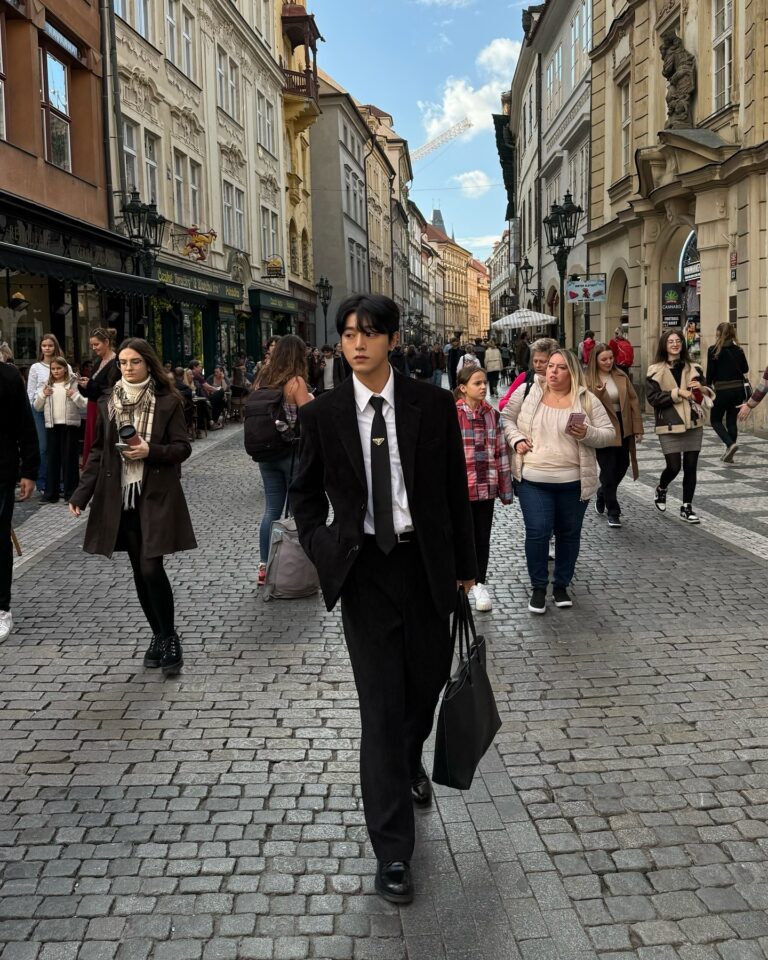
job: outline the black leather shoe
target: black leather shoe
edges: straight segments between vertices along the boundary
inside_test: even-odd
[[[160,665],[164,676],[169,677],[176,676],[180,671],[183,664],[183,652],[179,636],[175,633],[162,641],[163,647],[163,651]]]
[[[410,903],[413,899],[413,890],[409,863],[405,861],[396,861],[388,862],[378,861],[375,879],[375,889],[377,893],[389,902],[398,903]]]
[[[419,771],[416,778],[411,783],[411,793],[414,804],[419,807],[427,807],[431,805],[432,799],[432,785],[423,765],[420,765]]]
[[[149,668],[159,668],[161,664],[163,645],[159,634],[154,635],[148,648],[144,655],[143,662],[144,667]]]

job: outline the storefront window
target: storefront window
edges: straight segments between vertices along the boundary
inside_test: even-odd
[[[1,295],[0,318],[0,340],[7,341],[13,352],[16,363],[22,369],[37,361],[37,345],[43,333],[50,331],[51,324],[48,289],[48,282],[46,278],[32,275],[6,273],[4,278],[5,296]]]

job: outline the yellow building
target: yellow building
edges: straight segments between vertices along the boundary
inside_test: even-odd
[[[304,2],[274,4],[277,21],[276,36],[281,37],[280,61],[285,79],[283,94],[283,135],[286,172],[285,195],[286,256],[285,263],[290,295],[299,301],[296,331],[310,343],[315,343],[317,338],[314,326],[315,310],[317,301],[313,263],[310,156],[310,129],[320,114],[316,57],[318,40],[322,39],[312,14],[308,13]]]
[[[433,211],[433,223],[427,224],[426,237],[429,243],[437,249],[443,264],[445,273],[444,288],[444,309],[445,327],[449,336],[459,332],[463,338],[469,337],[468,267],[472,259],[471,253],[460,246],[445,232],[440,211]]]
[[[468,318],[469,335],[471,339],[488,337],[490,325],[490,277],[489,272],[485,265],[473,258],[467,266]]]
[[[368,251],[370,271],[370,292],[386,295],[392,299],[393,293],[392,238],[392,185],[395,175],[394,169],[388,158],[384,141],[376,136],[376,123],[368,119],[372,140],[366,148],[366,178],[368,233]],[[372,109],[364,106],[363,111],[368,110]]]
[[[610,0],[595,0],[592,59],[591,178],[591,228],[589,234],[589,274],[607,274],[608,297],[598,313],[593,305],[590,322],[600,338],[610,337],[619,321],[627,321],[640,374],[652,359],[660,332],[666,327],[683,324],[693,355],[704,357],[717,325],[726,319],[736,324],[754,376],[768,360],[768,293],[765,283],[765,251],[768,247],[768,228],[764,213],[768,199],[768,94],[764,4],[715,0],[694,4],[641,0],[618,6]],[[762,421],[768,411],[757,410]]]

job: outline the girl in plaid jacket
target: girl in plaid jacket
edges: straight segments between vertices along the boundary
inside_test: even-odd
[[[499,425],[499,413],[486,401],[487,385],[486,372],[481,368],[466,365],[458,374],[455,394],[467,468],[468,485],[473,521],[478,574],[475,586],[470,593],[478,611],[491,611],[492,602],[486,586],[494,503],[497,496],[505,504],[511,503],[513,498],[510,463],[504,434]]]

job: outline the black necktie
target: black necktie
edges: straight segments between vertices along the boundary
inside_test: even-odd
[[[390,554],[396,543],[393,515],[391,480],[391,468],[386,425],[383,413],[384,398],[380,396],[371,396],[370,403],[374,410],[371,434],[371,465],[373,512],[376,543],[384,554]]]

